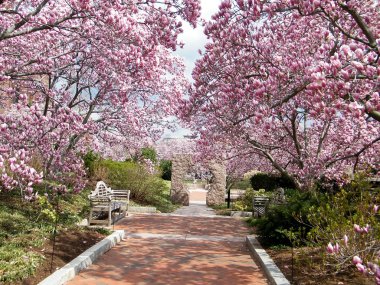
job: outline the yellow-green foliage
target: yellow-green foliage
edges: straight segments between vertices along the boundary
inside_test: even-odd
[[[143,166],[131,161],[123,162],[119,162],[108,160],[103,160],[98,162],[95,168],[95,172],[96,178],[104,181],[113,189],[127,189],[131,191],[131,198],[133,201],[143,205],[151,205],[157,207],[157,209],[163,212],[173,211],[174,206],[170,201],[168,183],[156,175],[150,174]]]
[[[260,189],[257,191],[251,188],[247,188],[244,194],[240,197],[237,200],[233,205],[234,210],[243,211],[252,211],[253,209],[253,197],[258,196],[271,196],[272,194],[265,191],[265,189]]]

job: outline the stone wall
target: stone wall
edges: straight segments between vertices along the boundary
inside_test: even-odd
[[[209,168],[211,172],[212,176],[211,182],[210,185],[210,189],[207,194],[206,201],[207,205],[210,206],[219,205],[224,203],[225,201],[226,178],[226,168],[224,164],[225,163],[213,161],[209,163]]]
[[[176,155],[172,160],[172,165],[171,188],[171,198],[173,202],[181,204],[187,206],[189,205],[189,193],[185,184],[183,181],[185,175],[192,166],[192,161],[191,156],[187,155]]]
[[[171,190],[171,198],[173,202],[179,203],[186,206],[189,205],[189,192],[185,183],[184,182],[184,177],[193,165],[192,159],[190,155],[176,155],[172,160],[172,167]],[[208,166],[211,172],[212,176],[206,198],[206,203],[210,206],[223,204],[225,201],[226,177],[226,169],[224,163],[215,161],[211,161]]]

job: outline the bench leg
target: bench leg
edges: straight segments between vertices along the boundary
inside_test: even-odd
[[[92,221],[93,212],[93,208],[91,207],[89,216],[88,225],[91,225]]]
[[[120,209],[120,210],[122,217],[125,217],[126,216],[126,212],[127,206],[126,204],[123,204]]]
[[[112,213],[111,206],[109,207],[108,216],[108,227],[110,227],[112,223]]]

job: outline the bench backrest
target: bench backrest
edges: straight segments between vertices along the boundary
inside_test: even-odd
[[[253,197],[253,206],[255,207],[259,207],[266,206],[269,202],[270,199],[267,197]]]
[[[129,203],[130,191],[131,190],[112,190],[113,193],[112,198],[114,200],[122,200]]]
[[[91,192],[90,196],[93,197],[104,197],[111,196],[113,193],[110,187],[107,187],[105,183],[102,181],[98,181],[100,182],[97,182],[95,190]]]

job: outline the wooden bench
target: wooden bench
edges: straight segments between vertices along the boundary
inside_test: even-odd
[[[114,223],[121,218],[126,216],[127,214],[129,203],[130,190],[114,190],[107,186],[103,181],[98,181],[95,190],[88,196],[90,203],[89,225],[94,224],[106,224],[110,227],[112,223]],[[108,215],[107,219],[103,219],[103,213]]]
[[[255,217],[259,217],[265,214],[270,200],[269,197],[258,196],[254,196],[253,199],[253,216]]]

